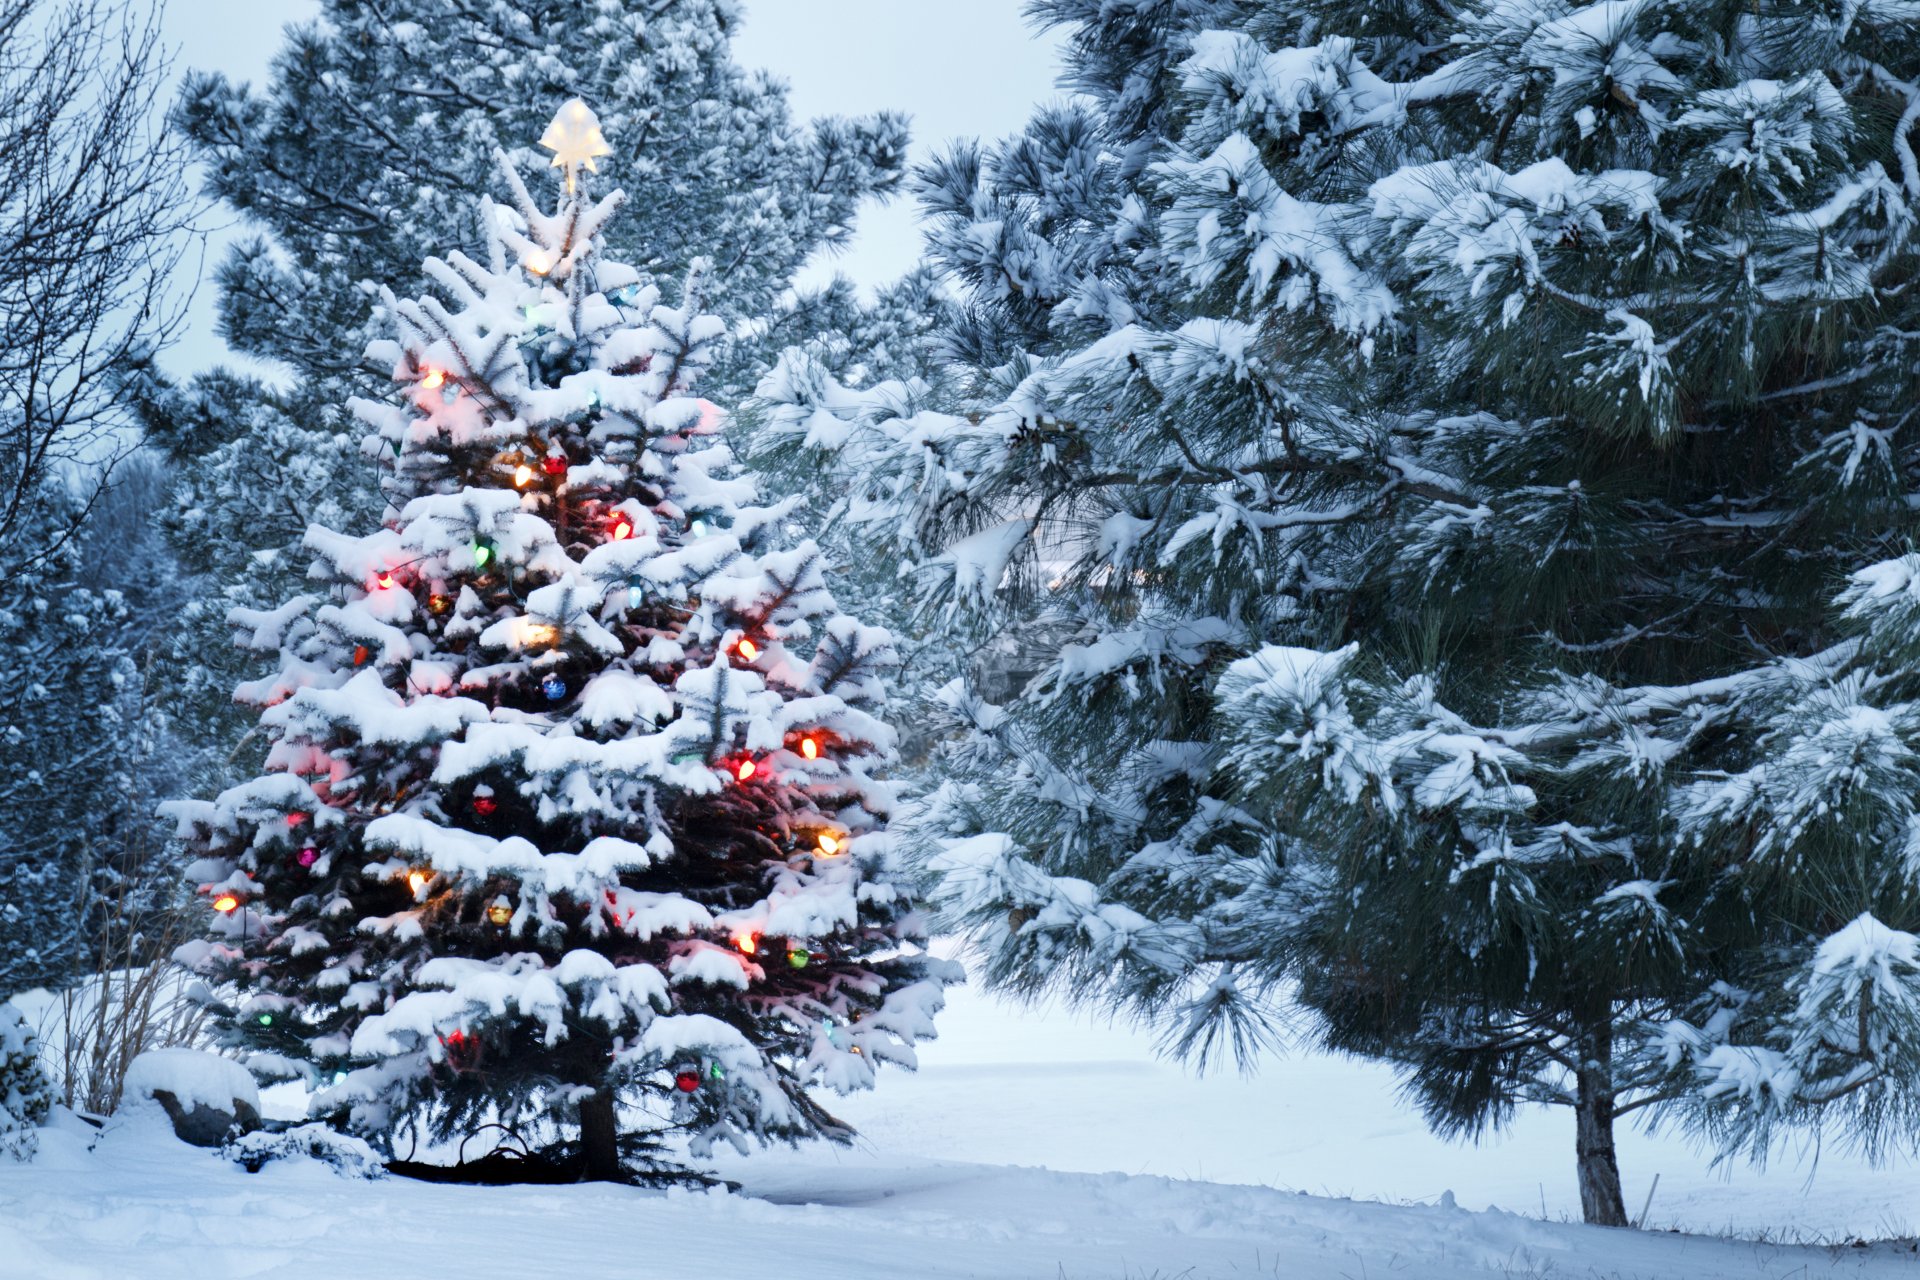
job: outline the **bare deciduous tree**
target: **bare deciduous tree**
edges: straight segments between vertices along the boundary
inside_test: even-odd
[[[0,0],[0,453],[0,584],[43,559],[65,542],[107,482],[114,463],[138,443],[116,396],[116,374],[166,343],[182,318],[183,308],[169,290],[173,271],[189,244],[190,209],[183,147],[166,133],[157,104],[168,71],[156,7],[105,0]],[[71,520],[50,529],[27,519],[36,489],[67,471],[87,486]]]

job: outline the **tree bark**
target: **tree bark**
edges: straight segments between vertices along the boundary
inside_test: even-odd
[[[618,1156],[614,1093],[603,1087],[579,1103],[584,1165],[584,1181],[624,1181],[625,1173]]]
[[[1611,1074],[1612,1058],[1612,1025],[1604,1017],[1592,1024],[1581,1045],[1581,1063],[1576,1075],[1576,1141],[1578,1177],[1584,1220],[1591,1225],[1628,1226],[1613,1136],[1615,1093]]]

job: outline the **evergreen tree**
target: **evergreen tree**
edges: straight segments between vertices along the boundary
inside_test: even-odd
[[[35,490],[17,527],[22,538],[53,549],[0,585],[0,648],[9,658],[0,678],[0,867],[0,992],[63,985],[84,968],[103,904],[122,878],[144,879],[144,868],[130,863],[156,851],[130,838],[141,819],[130,811],[142,763],[149,760],[128,600],[123,592],[98,580],[99,545],[81,514],[91,506],[97,519],[114,506],[113,490],[96,500],[91,479],[54,479]]]
[[[133,797],[156,755],[147,749],[155,734],[139,707],[139,607],[166,587],[161,567],[115,560],[143,548],[138,537],[116,542],[111,534],[140,503],[149,471],[138,456],[138,426],[120,389],[121,371],[166,345],[182,314],[169,289],[189,221],[184,147],[161,133],[156,107],[166,89],[166,58],[154,5],[110,0],[0,0],[0,450],[9,459],[0,483],[0,642],[8,658],[0,673],[0,993],[69,980],[87,961],[103,914],[100,893],[140,879],[155,847],[136,838],[151,828],[151,807]]]
[[[880,841],[891,793],[879,776],[895,737],[880,715],[892,641],[837,610],[814,544],[785,544],[791,502],[762,505],[720,435],[721,412],[692,389],[713,362],[726,328],[702,309],[706,264],[695,261],[676,307],[602,243],[627,197],[584,194],[600,126],[582,100],[564,106],[548,132],[567,190],[553,214],[539,210],[502,152],[513,208],[479,205],[486,255],[428,260],[432,295],[381,305],[397,337],[375,348],[404,389],[402,403],[357,401],[395,514],[366,537],[308,528],[314,591],[273,610],[236,612],[252,648],[280,654],[277,672],[241,687],[269,739],[268,772],[206,801],[177,806],[217,930],[182,956],[238,990],[223,1032],[257,1070],[301,1077],[318,1090],[311,1105],[387,1142],[402,1126],[468,1133],[485,1120],[577,1123],[582,1169],[609,1178],[663,1126],[617,1138],[617,1103],[660,1109],[703,1150],[714,1141],[851,1135],[807,1090],[866,1088],[883,1061],[908,1064],[957,968],[923,953],[918,913],[888,877]]]
[[[53,1092],[40,1062],[38,1036],[19,1010],[11,1004],[0,1003],[0,1149],[17,1160],[30,1160],[37,1150],[37,1128],[51,1110]]]
[[[1845,640],[1827,601],[1834,583],[1910,537],[1913,217],[1920,17],[1907,5],[1523,4],[1369,6],[1168,2],[1123,7],[1049,3],[1041,12],[1081,23],[1071,48],[1113,186],[1044,119],[989,168],[930,174],[947,262],[1023,349],[991,348],[966,414],[914,412],[794,366],[763,388],[792,440],[840,454],[869,519],[927,572],[937,598],[982,631],[1018,618],[1038,674],[999,706],[957,687],[948,700],[971,735],[921,824],[950,906],[988,950],[995,980],[1102,994],[1163,1021],[1177,1049],[1264,1044],[1277,992],[1295,990],[1330,1046],[1400,1063],[1413,1096],[1441,1131],[1476,1135],[1528,1101],[1574,1108],[1583,1206],[1592,1222],[1625,1222],[1612,1125],[1638,1108],[1698,1108],[1729,1137],[1762,1141],[1774,1122],[1835,1113],[1877,1138],[1911,1113],[1915,882],[1902,852],[1910,809],[1902,567],[1860,578],[1847,608],[1874,641]],[[1072,219],[1093,228],[1075,253],[1017,229]]]
[[[649,198],[609,233],[609,245],[652,282],[679,281],[697,256],[713,258],[707,289],[729,315],[774,317],[795,273],[816,251],[846,244],[861,200],[890,194],[903,178],[907,125],[899,113],[795,122],[779,81],[733,63],[730,40],[741,19],[738,0],[628,0],[584,6],[569,0],[427,0],[399,9],[362,0],[324,0],[320,20],[290,28],[264,94],[214,72],[188,75],[174,118],[208,168],[208,189],[263,233],[232,248],[218,273],[221,332],[234,349],[293,371],[300,395],[281,399],[280,409],[309,429],[319,424],[300,408],[302,397],[335,406],[370,384],[360,361],[372,298],[368,281],[413,282],[420,263],[449,234],[482,235],[466,193],[487,184],[497,148],[522,148],[539,136],[554,98],[580,96],[592,104],[622,148],[595,158],[613,180],[644,186]],[[751,369],[757,346],[749,339],[731,356]]]
[[[182,555],[216,585],[190,608],[168,673],[182,726],[221,763],[242,731],[224,697],[234,672],[195,670],[224,643],[227,611],[283,598],[298,587],[300,535],[310,521],[341,527],[380,518],[381,496],[342,408],[352,396],[377,394],[382,371],[366,368],[361,355],[375,334],[373,281],[413,289],[421,261],[453,235],[471,241],[483,234],[466,193],[485,187],[499,146],[525,162],[555,99],[579,95],[593,104],[623,146],[595,163],[648,195],[608,230],[611,248],[651,282],[678,282],[698,254],[717,264],[706,276],[710,304],[730,315],[753,317],[707,377],[718,395],[749,386],[777,349],[794,342],[832,351],[843,373],[861,372],[829,334],[852,323],[889,325],[901,314],[938,314],[922,282],[902,281],[898,305],[864,317],[844,283],[790,299],[791,278],[811,255],[846,243],[861,201],[890,195],[902,179],[907,125],[897,113],[795,122],[780,82],[734,64],[729,41],[741,18],[737,0],[429,0],[404,6],[325,0],[318,21],[292,27],[262,91],[209,72],[187,76],[172,117],[206,169],[208,193],[234,208],[255,233],[232,247],[216,273],[219,332],[234,350],[272,365],[279,378],[220,369],[184,387],[148,377],[138,395],[152,440],[172,455],[181,484],[171,525]]]

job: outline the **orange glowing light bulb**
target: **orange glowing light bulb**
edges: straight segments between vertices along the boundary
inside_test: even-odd
[[[429,368],[421,380],[421,385],[428,390],[437,390],[445,383],[446,375],[444,371],[437,368]]]
[[[213,901],[212,905],[214,910],[223,914],[230,914],[240,906],[240,900],[234,894],[222,894]]]
[[[809,736],[802,739],[800,745],[802,755],[809,760],[817,759],[819,752],[819,745],[815,738]]]
[[[414,870],[409,873],[407,879],[410,889],[417,895],[423,891],[430,881],[430,874],[423,870]]]
[[[819,837],[818,842],[819,851],[826,856],[834,856],[842,850],[842,841],[832,833],[822,832]]]
[[[744,782],[752,778],[758,769],[753,761],[749,759],[741,762],[736,772],[737,780]]]
[[[517,467],[514,473],[514,484],[518,487],[524,488],[532,483],[535,477],[535,473],[532,467],[523,463]]]
[[[742,638],[737,645],[737,650],[741,657],[748,661],[754,661],[758,655],[758,648],[751,639]]]
[[[736,934],[733,940],[736,946],[743,954],[752,955],[756,953],[758,949],[757,937],[749,933]]]

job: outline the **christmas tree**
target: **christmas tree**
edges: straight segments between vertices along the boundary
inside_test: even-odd
[[[181,957],[233,988],[223,1035],[258,1072],[308,1080],[314,1109],[385,1141],[404,1128],[450,1136],[496,1118],[531,1141],[557,1122],[580,1129],[566,1147],[590,1177],[620,1176],[619,1107],[639,1107],[656,1119],[626,1137],[629,1148],[664,1126],[687,1130],[698,1154],[715,1142],[850,1134],[807,1090],[868,1087],[880,1062],[908,1064],[957,969],[922,952],[917,912],[887,876],[883,844],[893,732],[881,717],[891,638],[837,611],[814,544],[785,545],[791,502],[762,505],[722,439],[720,410],[692,394],[725,329],[701,308],[701,263],[669,306],[634,268],[601,256],[602,234],[627,197],[587,195],[605,141],[592,110],[575,98],[544,134],[564,189],[555,212],[542,212],[503,153],[511,209],[480,201],[487,252],[427,261],[437,294],[382,305],[395,337],[375,346],[403,389],[400,403],[354,403],[387,470],[388,520],[367,536],[309,528],[314,591],[271,611],[235,611],[245,644],[280,656],[276,672],[241,688],[271,742],[266,773],[207,801],[176,806],[215,929]]]
[[[705,374],[708,394],[748,387],[785,344],[805,342],[847,373],[874,364],[876,341],[911,362],[925,318],[938,313],[924,282],[911,277],[862,308],[845,282],[795,293],[793,276],[819,251],[846,244],[863,201],[889,198],[904,178],[907,124],[900,113],[798,119],[779,80],[736,62],[732,43],[743,17],[737,0],[581,4],[580,0],[412,0],[404,6],[323,0],[308,21],[289,25],[266,81],[251,86],[210,70],[184,75],[170,121],[203,167],[207,194],[235,212],[247,233],[227,249],[213,280],[221,337],[239,354],[276,372],[266,377],[236,363],[178,385],[153,368],[132,387],[151,441],[169,454],[177,492],[164,522],[196,589],[164,660],[168,710],[195,751],[196,788],[219,789],[257,767],[251,744],[230,760],[245,729],[227,694],[243,672],[223,642],[230,607],[265,607],[298,591],[305,526],[357,527],[381,516],[373,475],[355,453],[358,433],[345,408],[352,396],[379,395],[386,371],[364,365],[373,280],[416,293],[421,261],[449,245],[479,241],[470,192],[488,189],[498,147],[526,162],[556,100],[583,96],[626,145],[600,162],[611,182],[648,193],[605,230],[609,251],[670,291],[700,254],[725,266],[708,276],[709,305],[729,316],[751,317]]]
[[[798,360],[762,386],[790,440],[844,460],[864,517],[914,560],[966,625],[1018,634],[1030,675],[994,701],[957,687],[949,700],[967,735],[920,828],[953,914],[989,949],[994,980],[1094,993],[1162,1022],[1175,1048],[1263,1047],[1281,1000],[1298,998],[1330,1048],[1393,1061],[1436,1129],[1475,1137],[1534,1102],[1573,1110],[1583,1207],[1592,1222],[1627,1221],[1612,1132],[1618,1116],[1682,1112],[1735,1142],[1829,1115],[1871,1141],[1899,1135],[1915,1110],[1911,1050],[1920,1028],[1913,862],[1912,564],[1882,561],[1911,538],[1920,465],[1908,433],[1914,352],[1916,26],[1901,6],[1531,4],[1363,5],[1256,0],[1116,6],[1053,0],[1036,8],[1073,24],[1073,81],[1092,90],[1092,118],[1053,114],[987,159],[958,156],[932,191],[946,270],[974,289],[978,400],[949,415],[842,388]]]

